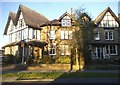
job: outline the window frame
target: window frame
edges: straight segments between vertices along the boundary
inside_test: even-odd
[[[49,53],[49,55],[56,55],[56,44],[54,43],[55,44],[50,44]],[[51,48],[51,46],[52,46],[52,47]],[[52,52],[52,53],[51,54],[51,52]],[[54,52],[55,52],[55,53],[54,54]]]
[[[112,31],[105,31],[105,40],[114,40],[114,32]],[[112,35],[110,35],[111,32]],[[111,38],[110,39],[110,37],[111,37]]]
[[[63,17],[63,19],[61,21],[61,26],[64,27],[70,27],[71,25],[71,18],[68,16],[67,16]]]
[[[96,41],[100,40],[100,32],[96,32],[95,39]]]
[[[52,39],[50,40],[55,39],[55,30],[50,30],[50,39]],[[53,35],[52,33],[53,31]]]
[[[71,30],[69,31],[65,30],[61,30],[61,32],[60,39],[65,40],[73,39],[72,38],[72,31]]]
[[[65,55],[70,55],[71,54],[70,50],[70,46],[68,45],[60,45],[60,51],[61,49],[60,55],[64,56]]]

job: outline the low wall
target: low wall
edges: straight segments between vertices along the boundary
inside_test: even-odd
[[[32,71],[69,71],[70,69],[70,64],[42,64],[39,66],[29,66],[27,70]],[[74,65],[73,66],[73,70],[77,70],[78,68],[78,66]]]

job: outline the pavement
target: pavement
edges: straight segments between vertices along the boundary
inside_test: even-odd
[[[119,80],[120,79],[114,78],[63,78],[61,79],[46,79],[32,80],[19,80],[11,81],[7,82],[7,81],[2,82],[2,85],[68,85],[66,84],[71,85],[69,84],[76,85],[91,85],[89,84],[94,85],[120,85]]]

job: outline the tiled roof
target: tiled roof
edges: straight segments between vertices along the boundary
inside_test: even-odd
[[[61,17],[60,15],[59,19],[55,19],[46,23],[45,23],[41,25],[40,26],[40,27],[45,26],[49,26],[47,25],[51,26],[49,25],[56,26],[60,26],[61,24],[61,19],[65,16],[67,15],[68,16],[72,19],[71,15],[67,12],[65,12]]]
[[[58,19],[54,19],[54,20],[48,22],[41,25],[39,26],[41,27],[50,25],[49,26],[51,25],[52,26],[60,26],[61,24],[61,23]]]
[[[5,28],[4,35],[8,34],[7,33],[7,31],[10,21],[11,20],[12,20],[14,25],[15,25],[16,21],[15,23],[16,13],[12,12],[9,13],[9,14],[7,23]]]
[[[18,12],[18,16],[19,14],[19,10],[22,12],[25,22],[28,26],[35,28],[39,28],[37,29],[41,28],[37,25],[40,25],[49,21],[48,19],[41,14],[24,6],[22,5],[20,5]]]
[[[16,25],[19,18],[20,12],[22,12],[24,20],[27,26],[30,27],[37,29],[40,29],[39,25],[40,25],[49,21],[48,19],[41,14],[25,6],[21,5],[20,4],[17,14],[13,13],[10,12],[9,17],[13,17],[12,18],[8,18],[8,20],[4,33],[5,36],[7,33],[7,31],[10,19],[12,19],[12,20],[14,23]]]

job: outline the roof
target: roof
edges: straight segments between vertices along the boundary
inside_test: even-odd
[[[71,15],[67,12],[65,12],[61,17],[60,15],[59,19],[56,19],[49,21],[48,22],[41,25],[39,26],[41,27],[50,25],[49,26],[51,25],[52,26],[60,26],[61,24],[61,19],[67,15],[68,16],[72,19]]]
[[[72,19],[71,15],[67,12],[66,12],[61,16],[59,17],[59,21],[60,20],[67,15],[68,16]]]
[[[102,20],[107,12],[111,12],[109,13],[114,17],[116,21],[120,24],[119,20],[112,10],[111,11],[110,7],[108,7],[94,20],[96,21],[94,21],[97,26]]]
[[[10,21],[11,20],[12,20],[14,25],[15,25],[15,23],[16,13],[12,12],[10,12],[8,18],[7,23],[5,28],[4,35],[8,34],[7,33],[7,31]]]
[[[23,15],[25,22],[28,26],[35,28],[38,28],[39,30],[39,26],[37,25],[40,25],[49,21],[48,19],[41,14],[33,10],[29,9],[29,8],[22,5],[20,5],[18,11],[18,17],[20,13],[20,11],[21,11]]]
[[[58,19],[54,19],[54,20],[48,22],[41,25],[39,26],[41,27],[50,25],[49,26],[51,25],[52,26],[60,26],[61,24],[61,23]]]
[[[25,6],[22,5],[19,6],[18,11],[15,17],[15,25],[17,25],[17,22],[19,18],[19,16],[22,11],[23,17],[26,24],[28,27],[36,28],[36,29],[40,29],[39,25],[43,24],[44,23],[48,22],[49,20],[41,14]],[[6,27],[6,30],[5,31],[4,34],[7,34],[7,32],[6,32],[8,28]],[[10,23],[8,22],[8,24]],[[7,25],[6,26],[7,26]]]

